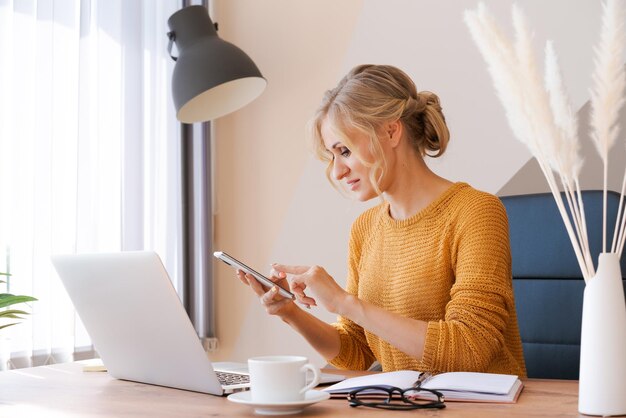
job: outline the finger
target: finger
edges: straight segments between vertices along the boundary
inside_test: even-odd
[[[275,282],[286,278],[286,273],[281,271],[278,271],[272,268],[269,275],[271,280]]]
[[[288,282],[289,283],[289,287],[292,292],[293,293],[300,296],[305,296],[306,284],[302,283],[298,283]]]
[[[262,304],[266,305],[266,306],[271,304],[277,301],[276,297],[277,298],[283,298],[278,294],[278,290],[277,286],[274,286],[262,296],[261,299]]]
[[[265,288],[251,275],[246,273],[245,278],[250,286],[256,294],[257,296],[262,297],[266,292]]]
[[[298,290],[302,292],[307,288],[307,276],[305,275],[293,275],[287,279],[288,283],[289,283],[289,287],[295,291]]]
[[[248,281],[246,280],[244,272],[238,269],[236,275],[239,280],[246,285],[249,285]]]
[[[275,264],[272,264],[273,269],[277,271],[278,272],[282,272],[290,274],[302,274],[309,270],[310,266],[298,266],[284,265],[273,263]]]
[[[302,296],[299,296],[298,294],[297,298],[298,302],[308,307],[313,306],[317,306],[315,299],[307,296],[306,295]]]

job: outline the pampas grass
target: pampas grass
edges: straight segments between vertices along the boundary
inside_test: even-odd
[[[578,177],[583,164],[583,160],[580,155],[580,146],[578,138],[578,123],[576,115],[572,108],[563,80],[557,56],[552,41],[547,41],[545,49],[545,89],[549,96],[550,108],[552,112],[554,125],[557,130],[558,139],[557,143],[562,144],[562,149],[557,150],[557,163],[553,169],[561,173],[561,180],[564,185],[569,206],[574,212],[576,231],[581,245],[581,249],[586,265],[591,267],[590,272],[594,270],[588,243],[587,230]]]
[[[553,42],[547,42],[545,50],[545,73],[543,84],[532,46],[532,34],[523,11],[518,6],[513,6],[512,17],[515,38],[513,43],[503,34],[484,4],[480,3],[475,11],[465,11],[465,21],[476,44],[486,62],[497,94],[504,107],[506,116],[515,137],[527,146],[537,161],[548,183],[566,228],[582,273],[586,281],[595,274],[594,266],[590,255],[584,209],[579,182],[579,174],[583,163],[578,137],[578,122],[567,95]],[[626,83],[621,59],[626,39],[624,33],[624,12],[616,0],[609,0],[604,4],[601,37],[596,53],[592,105],[593,110],[592,123],[594,143],[604,162],[603,250],[606,253],[606,202],[608,151],[618,135],[616,124],[620,108],[623,103],[623,90]],[[625,173],[618,218],[611,251],[621,253],[626,237],[626,211],[621,211],[626,179]]]
[[[620,109],[624,101],[623,92],[626,82],[622,54],[625,45],[624,32],[624,12],[621,4],[616,0],[608,0],[603,6],[603,13],[601,33],[599,43],[595,50],[595,67],[593,75],[594,87],[591,91],[591,124],[593,128],[592,138],[598,152],[604,163],[604,173],[603,238],[603,252],[606,252],[606,202],[608,167],[608,152],[616,140],[619,130],[617,123]]]

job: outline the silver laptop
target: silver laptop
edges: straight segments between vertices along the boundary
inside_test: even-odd
[[[52,261],[109,374],[116,378],[218,395],[222,395],[246,389],[250,386],[247,371],[231,372],[213,367],[158,255],[153,252],[120,252],[122,253],[66,255],[53,256]],[[236,368],[242,363],[231,363]]]

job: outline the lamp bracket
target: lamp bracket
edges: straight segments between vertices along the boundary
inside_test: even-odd
[[[171,31],[166,33],[169,40],[168,45],[168,52],[171,58],[175,61],[177,61],[178,57],[172,55],[172,51],[173,45],[176,39],[175,31]],[[218,22],[214,22],[213,25],[216,31],[218,31]]]
[[[168,45],[168,52],[171,58],[175,61],[179,58],[172,55],[172,51],[173,43],[175,42],[176,38],[175,32],[173,31],[171,31],[167,33],[167,35],[169,40]]]

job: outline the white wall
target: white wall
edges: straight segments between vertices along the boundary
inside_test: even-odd
[[[419,89],[435,91],[440,97],[452,135],[448,153],[431,164],[436,172],[454,181],[466,181],[480,189],[496,193],[530,160],[529,152],[513,139],[483,62],[463,22],[463,10],[476,7],[477,2],[464,0],[429,1],[401,0],[299,0],[215,0],[214,5],[221,36],[245,50],[255,61],[268,81],[268,88],[260,98],[245,108],[215,122],[216,227],[215,246],[245,260],[262,271],[267,271],[271,262],[323,265],[343,285],[346,272],[347,237],[351,222],[366,206],[342,198],[325,180],[323,165],[309,157],[304,140],[304,126],[326,90],[333,87],[350,68],[359,63],[384,63],[399,66],[413,77]],[[295,333],[277,319],[267,316],[254,296],[238,282],[226,266],[216,265],[217,329],[221,347],[213,358],[243,360],[250,356],[269,353],[306,354],[320,364],[325,363]],[[528,0],[521,3],[534,29],[537,47],[542,49],[546,39],[553,39],[574,105],[579,108],[587,101],[593,63],[592,48],[598,36],[600,21],[600,2],[596,0],[551,0]],[[486,2],[501,24],[510,29],[511,0],[494,0]],[[313,310],[324,319],[331,321],[333,316]],[[543,188],[533,178],[531,187]]]

